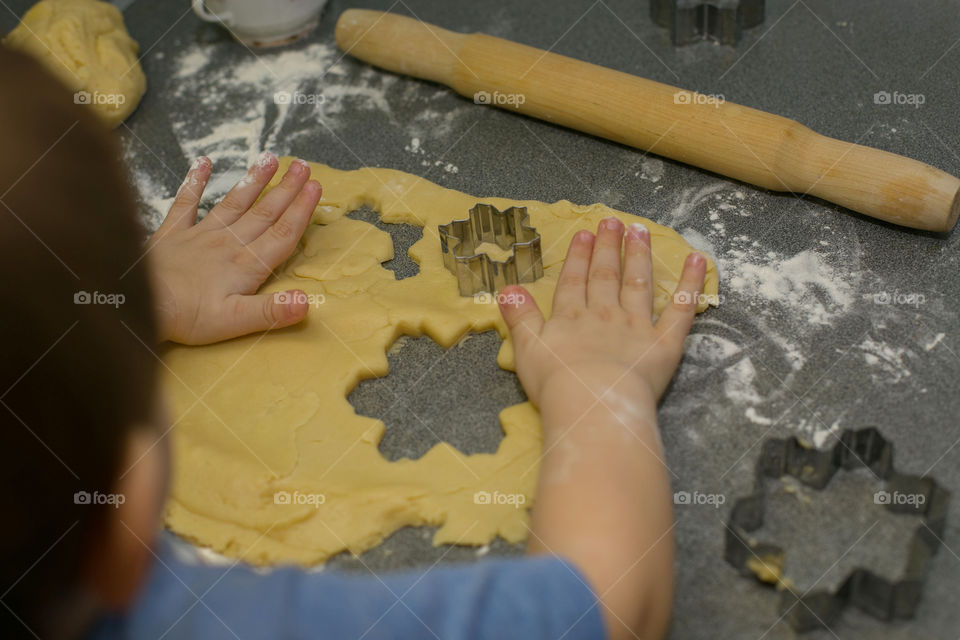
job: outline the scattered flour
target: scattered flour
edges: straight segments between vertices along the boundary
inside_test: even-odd
[[[179,60],[179,66],[174,73],[174,77],[178,79],[184,79],[193,76],[206,66],[210,59],[209,55],[199,48],[195,48],[182,55]]]
[[[687,228],[681,231],[682,237],[695,249],[706,254],[712,258],[717,265],[718,263],[714,246],[710,239],[695,229],[691,228]],[[721,287],[725,286],[726,282],[721,282]]]
[[[796,424],[791,426],[792,430],[798,433],[798,437],[812,444],[817,448],[823,448],[832,444],[828,441],[839,433],[843,415],[834,420],[831,424],[827,425],[815,417],[808,419],[801,419]]]
[[[675,227],[687,220],[706,199],[709,196],[730,187],[730,183],[723,181],[718,181],[702,187],[698,189],[694,188],[686,188],[682,190],[679,200],[669,212],[669,225]]]
[[[913,356],[912,352],[904,347],[894,347],[867,336],[858,347],[863,356],[864,360],[870,367],[871,376],[875,382],[888,382],[897,383],[912,375],[904,360],[905,357]]]
[[[783,258],[775,252],[759,252],[756,247],[749,246],[744,248],[731,248],[720,256],[721,268],[726,286],[745,298],[763,300],[765,304],[772,303],[783,307],[786,312],[795,314],[809,323],[821,325],[830,325],[833,319],[852,307],[855,297],[849,281],[850,275],[832,268],[821,255],[812,250],[806,250],[788,258]]]
[[[292,146],[321,130],[335,137],[347,117],[373,113],[396,124],[390,102],[409,100],[433,102],[450,96],[448,91],[438,91],[425,100],[420,83],[403,83],[399,77],[367,67],[359,68],[341,62],[343,54],[331,43],[313,43],[299,48],[259,52],[231,66],[218,65],[218,47],[236,47],[234,43],[192,44],[169,58],[170,78],[163,90],[171,128],[188,163],[204,154],[212,159],[213,176],[205,191],[204,206],[209,207],[245,175],[247,168],[264,149],[280,154],[288,153]],[[165,215],[174,194],[166,185],[183,179],[158,161],[135,136],[127,136],[125,153],[145,208],[145,222],[152,230]],[[441,136],[452,131],[466,106],[449,110],[423,108],[406,129],[418,132],[417,149],[421,151],[424,138]],[[453,164],[432,158],[424,162],[449,174],[460,170]],[[365,164],[375,164],[371,158]]]
[[[635,174],[644,180],[654,183],[660,182],[664,174],[664,162],[658,158],[646,157],[641,161],[641,170]]]
[[[762,403],[764,399],[759,393],[755,384],[757,373],[753,363],[749,357],[744,357],[735,364],[725,370],[726,377],[724,385],[724,389],[727,399],[736,404],[756,405]]]
[[[749,235],[727,235],[727,225],[732,216],[751,217],[744,192],[725,181],[716,181],[697,188],[684,189],[667,217],[666,223],[676,227],[684,223],[690,225],[681,229],[681,234],[693,247],[710,255],[717,265],[721,276],[720,297],[757,308],[760,317],[794,317],[797,325],[829,326],[836,319],[851,310],[856,298],[854,290],[859,277],[857,270],[836,257],[836,253],[823,253],[810,249],[791,255],[770,250]],[[787,353],[794,369],[800,369],[806,361],[803,351],[782,335],[770,335]]]
[[[753,422],[757,424],[768,426],[774,424],[776,420],[760,415],[754,407],[748,407],[745,412],[745,416]]]
[[[446,163],[441,160],[434,160],[433,166],[437,167],[442,168],[444,172],[454,174],[459,173],[459,168],[451,163]]]
[[[209,68],[206,61],[210,55],[200,47],[187,50],[178,60],[169,97],[174,106],[171,126],[187,159],[208,154],[214,162],[214,176],[220,174],[222,182],[211,184],[208,188],[211,196],[221,196],[264,149],[279,151],[299,135],[306,133],[308,128],[286,126],[309,119],[332,130],[336,129],[336,116],[348,107],[353,110],[391,112],[386,96],[396,77],[383,74],[375,76],[371,83],[356,85],[345,81],[343,67],[333,64],[339,54],[331,44],[314,43],[303,48],[262,54],[227,68]]]
[[[463,115],[463,111],[459,108],[444,111],[428,108],[423,109],[414,117],[412,129],[418,130],[422,127],[429,127],[435,137],[444,137],[453,132],[457,120]],[[447,96],[446,91],[442,95]]]
[[[816,349],[818,332],[831,325],[852,310],[859,297],[855,293],[860,276],[857,267],[843,255],[810,249],[794,254],[772,250],[769,245],[747,234],[728,233],[727,228],[735,218],[750,217],[746,193],[727,182],[720,181],[683,190],[666,219],[667,225],[685,224],[680,233],[695,248],[711,256],[720,270],[720,295],[725,304],[733,303],[750,311],[742,320],[755,325],[751,335],[763,337],[747,343],[737,328],[722,326],[710,330],[702,319],[698,326],[709,332],[689,339],[685,350],[692,361],[722,377],[722,387],[726,405],[755,425],[770,427],[778,424],[801,433],[810,440],[825,441],[831,430],[818,423],[808,429],[791,417],[776,413],[774,407],[795,405],[796,395],[791,389],[795,378],[808,363],[808,349]]]
[[[945,333],[937,333],[933,340],[925,345],[924,346],[925,351],[930,351],[936,347],[945,337]]]
[[[723,376],[723,392],[728,405],[743,411],[744,417],[756,424],[768,426],[777,422],[772,418],[762,415],[756,408],[765,404],[769,399],[759,391],[757,383],[758,373],[748,350],[732,339],[713,333],[692,333],[685,341],[685,358],[718,374]],[[720,323],[714,323],[719,329],[724,325]]]
[[[806,357],[798,346],[785,337],[775,332],[767,332],[766,337],[776,344],[782,352],[792,371],[796,372],[801,370],[807,361]]]
[[[741,347],[731,340],[714,334],[702,333],[692,333],[685,339],[684,352],[689,357],[713,365],[719,365],[729,360],[734,356],[740,353]]]
[[[139,193],[143,202],[147,209],[144,213],[143,222],[146,228],[151,231],[159,227],[176,198],[175,194],[167,196],[165,188],[154,180],[149,172],[143,171],[133,172],[134,187]]]
[[[445,162],[441,159],[435,159],[425,158],[419,163],[424,167],[440,168],[447,173],[459,173],[459,168],[455,165],[449,162]],[[413,137],[408,145],[404,145],[404,150],[414,155],[426,156],[427,152],[419,137]]]

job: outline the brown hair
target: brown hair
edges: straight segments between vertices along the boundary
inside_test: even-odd
[[[143,231],[137,223],[135,202],[122,169],[120,149],[101,123],[73,100],[73,95],[32,59],[0,48],[0,66],[5,72],[0,92],[0,254],[4,311],[0,317],[0,427],[4,436],[0,450],[0,512],[4,517],[0,542],[3,601],[9,608],[0,608],[0,637],[9,638],[43,633],[48,612],[74,592],[86,556],[110,506],[86,501],[82,492],[108,494],[122,472],[120,466],[131,429],[149,423],[154,403],[157,364],[151,352],[156,334],[146,263],[142,259]]]

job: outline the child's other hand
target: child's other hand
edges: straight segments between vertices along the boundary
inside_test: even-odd
[[[677,290],[673,300],[656,323],[652,322],[652,275],[649,231],[637,223],[627,228],[617,218],[608,218],[600,222],[596,236],[582,230],[573,237],[555,292],[552,315],[546,320],[530,294],[518,286],[506,288],[502,297],[501,311],[513,337],[517,373],[531,401],[538,406],[544,390],[552,380],[575,386],[585,385],[594,393],[616,386],[624,391],[649,394],[654,402],[661,397],[681,358],[683,343],[696,312],[697,300],[705,278],[706,262],[702,255],[693,252],[686,260]],[[625,243],[623,266],[621,274],[621,240]]]
[[[249,171],[209,213],[201,222],[196,223],[199,201],[212,171],[209,158],[199,158],[188,173],[167,216],[148,244],[161,339],[188,344],[205,344],[259,331],[292,325],[303,319],[308,311],[304,296],[285,296],[290,302],[278,303],[273,294],[254,295],[270,275],[294,250],[323,191],[318,182],[309,180],[310,168],[304,161],[293,162],[281,182],[260,201],[255,202],[278,168],[277,157],[265,153]]]

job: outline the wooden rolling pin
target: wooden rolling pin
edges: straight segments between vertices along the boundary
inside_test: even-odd
[[[345,52],[384,69],[448,85],[464,96],[645,150],[768,189],[813,195],[876,218],[904,226],[933,231],[952,230],[960,213],[960,180],[950,174],[910,158],[820,135],[795,121],[753,109],[484,34],[460,34],[402,16],[376,11],[352,9],[342,12],[336,27],[336,42]]]

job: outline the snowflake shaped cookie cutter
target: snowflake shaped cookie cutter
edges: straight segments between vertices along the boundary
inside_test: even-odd
[[[543,276],[543,269],[540,234],[532,227],[527,224],[529,217],[526,207],[511,206],[502,212],[490,204],[479,203],[469,210],[468,218],[438,226],[444,265],[457,278],[460,296],[473,296],[485,292],[493,294],[507,285],[532,282]],[[503,261],[494,260],[486,253],[477,251],[478,246],[486,242],[495,244],[502,249],[511,251],[511,255]]]
[[[770,439],[764,443],[756,468],[756,481],[753,494],[739,499],[734,505],[725,532],[725,559],[742,574],[781,588],[780,613],[796,631],[803,632],[822,628],[835,620],[847,605],[852,605],[881,620],[913,617],[920,600],[931,560],[939,547],[945,526],[950,493],[929,477],[903,474],[896,471],[893,462],[893,446],[874,426],[857,430],[845,430],[837,444],[829,449],[813,449],[796,438]],[[820,589],[798,594],[780,574],[787,551],[774,544],[755,540],[751,534],[763,526],[766,500],[765,479],[792,476],[808,487],[819,490],[825,487],[836,472],[866,467],[886,483],[885,488],[875,494],[874,501],[894,513],[922,516],[922,521],[914,531],[907,549],[906,567],[900,579],[888,579],[864,567],[852,568],[836,590]],[[922,500],[900,502],[889,498],[895,494],[923,496]]]

